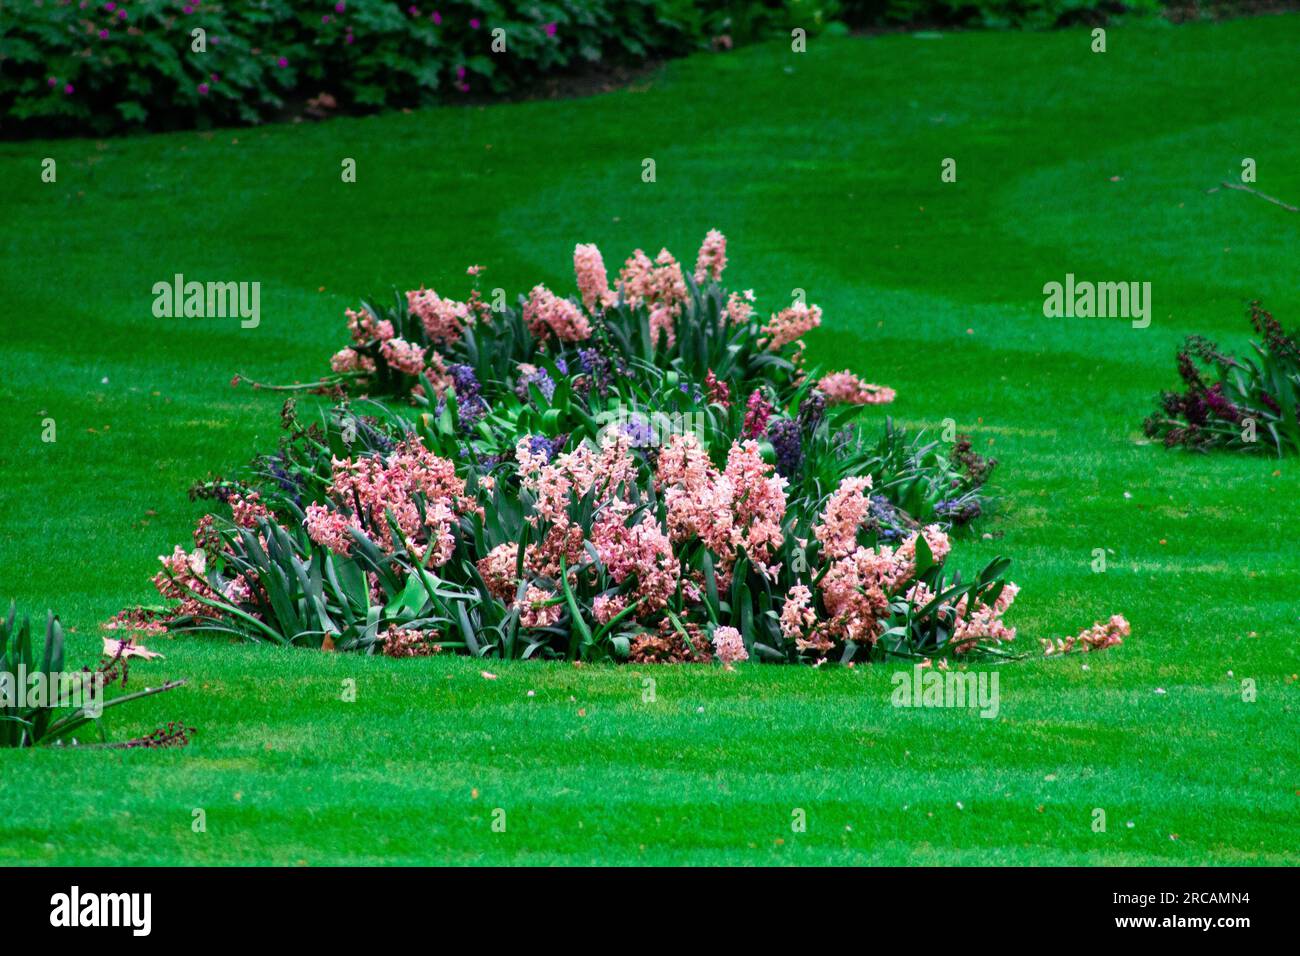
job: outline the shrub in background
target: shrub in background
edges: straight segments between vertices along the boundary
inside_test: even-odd
[[[980,26],[994,28],[1017,27],[1043,29],[1081,24],[1101,24],[1124,14],[1147,15],[1158,13],[1165,4],[1160,0],[840,0],[844,18],[851,24],[861,26],[878,26],[892,24],[928,24],[938,26]]]
[[[291,4],[277,2],[244,4],[153,2],[122,3],[51,0],[39,3],[6,1],[0,4],[0,109],[6,132],[97,133],[136,127],[166,128],[256,122],[273,114],[296,84],[307,48],[279,27],[291,18]],[[206,53],[192,53],[191,29],[206,30]]]
[[[597,63],[634,63],[687,51],[702,29],[691,5],[683,0],[586,0],[555,3],[361,0],[309,3],[269,0],[224,3],[211,0],[44,0],[0,1],[0,112],[7,132],[99,133],[128,128],[179,128],[260,122],[323,92],[342,109],[419,105],[471,93],[517,91],[546,73]],[[495,29],[506,30],[507,54],[494,54],[490,47]],[[206,52],[194,52],[192,30],[205,30]]]
[[[0,131],[7,135],[96,134],[140,128],[171,129],[254,123],[307,111],[308,115],[421,105],[533,89],[542,78],[592,67],[634,65],[703,48],[727,49],[735,44],[784,37],[796,26],[811,34],[900,25],[1046,27],[1103,22],[1120,13],[1148,14],[1161,10],[1162,0],[651,0],[421,0],[318,0],[306,4],[282,0],[0,0]],[[506,53],[492,52],[496,30],[505,30]],[[205,30],[206,51],[194,52],[195,29]]]

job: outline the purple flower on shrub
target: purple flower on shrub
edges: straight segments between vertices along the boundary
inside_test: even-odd
[[[589,376],[592,385],[601,397],[605,397],[608,393],[613,378],[611,364],[608,358],[595,348],[579,350],[579,363],[583,372]]]
[[[953,525],[962,525],[971,522],[982,514],[982,508],[978,500],[969,500],[964,502],[957,500],[946,500],[935,504],[935,513],[937,517],[948,519]]]
[[[118,11],[117,15],[118,19],[123,20],[129,19],[128,18],[127,10],[123,9]]]
[[[183,13],[188,15],[194,13],[194,7],[190,5],[183,6]]]
[[[52,76],[48,78],[48,85],[51,87],[56,87],[58,82],[56,77]]]
[[[109,31],[106,29],[102,29],[99,33],[99,39],[105,40],[109,38]]]
[[[480,21],[476,18],[471,18],[469,22],[470,27],[475,30],[479,29],[480,25]]]
[[[826,405],[825,395],[820,390],[814,389],[805,397],[800,406],[798,416],[800,426],[810,434],[816,431],[824,416]]]
[[[548,37],[554,37],[557,32],[557,22],[551,22],[544,25],[545,32]]]
[[[206,83],[198,83],[197,90],[200,95],[206,95],[209,91],[209,85]]]
[[[869,527],[879,528],[879,537],[884,541],[894,541],[905,537],[906,529],[902,526],[908,521],[902,511],[883,495],[873,495],[870,499],[870,511],[865,524]]]
[[[1206,405],[1219,417],[1239,424],[1244,417],[1240,409],[1222,394],[1222,382],[1215,384],[1205,392],[1204,400]]]
[[[557,371],[561,374],[567,376],[569,373],[568,367],[566,361],[561,357],[557,356],[554,361]]]
[[[346,8],[346,3],[341,1],[336,3],[334,7],[335,12],[341,14],[345,12]]]
[[[440,13],[434,10],[430,18],[435,25],[440,25],[442,21]]]
[[[549,403],[555,392],[555,382],[545,369],[535,368],[528,366],[528,370],[517,381],[515,392],[521,401],[528,402],[530,395],[530,386],[535,384]]]
[[[487,414],[489,408],[484,399],[478,396],[468,399],[457,394],[456,401],[457,412],[461,431],[466,432],[471,428]],[[439,400],[435,408],[435,414],[440,417],[446,408],[446,397]],[[466,451],[462,449],[462,457]]]
[[[104,5],[104,9],[109,12],[113,12],[117,5],[113,2],[109,2]]]
[[[776,456],[776,467],[779,473],[788,479],[793,479],[801,466],[803,458],[802,442],[800,425],[796,420],[780,419],[769,423],[766,430],[767,435],[774,448]]]
[[[639,448],[648,448],[654,444],[654,432],[649,421],[637,414],[633,419],[625,423],[622,429],[627,436],[632,447]]]
[[[544,436],[536,435],[529,437],[529,451],[536,456],[542,456],[548,464],[552,461],[554,457],[563,447],[567,441],[567,434],[558,436],[554,439],[549,439]]]
[[[76,91],[74,87],[70,82],[64,86],[64,93],[70,95]]]
[[[481,391],[481,386],[471,365],[458,363],[448,366],[448,370],[451,376],[458,395],[464,397],[473,397],[479,395]]]
[[[277,60],[277,66],[281,68],[287,67],[288,63],[287,58],[283,57],[279,57]]]
[[[471,427],[485,416],[489,410],[489,406],[481,396],[481,386],[472,367],[466,364],[452,364],[448,368],[455,391],[459,418],[463,427]],[[445,403],[440,401],[437,408],[440,415]]]

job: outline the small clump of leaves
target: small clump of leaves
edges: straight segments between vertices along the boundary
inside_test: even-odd
[[[18,620],[13,602],[7,616],[0,621],[0,747],[21,748],[78,741],[72,735],[90,725],[106,745],[107,739],[100,717],[104,711],[175,689],[187,683],[182,679],[111,697],[106,692],[114,686],[125,689],[128,679],[127,643],[119,641],[113,654],[104,656],[95,668],[83,667],[77,671],[65,671],[65,637],[59,618],[51,612],[47,613],[44,644],[38,648],[28,616]],[[193,728],[183,735],[176,734],[174,725],[169,725],[151,746],[160,746],[163,739],[173,743],[186,743]]]

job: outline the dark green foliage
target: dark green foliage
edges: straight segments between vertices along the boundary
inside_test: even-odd
[[[449,0],[413,4],[391,0],[348,0],[342,3],[297,4],[284,0],[257,0],[248,3],[148,0],[127,3],[3,0],[0,4],[0,112],[8,135],[102,134],[119,130],[197,128],[264,122],[295,111],[322,118],[335,110],[361,111],[471,100],[534,89],[540,80],[553,75],[642,63],[703,48],[729,49],[733,44],[789,36],[791,31],[844,33],[848,28],[913,25],[1045,28],[1106,21],[1116,15],[1160,11],[1161,0],[722,0],[564,0],[543,3]],[[205,50],[197,52],[193,30],[205,30]],[[495,30],[504,32],[505,50],[492,50]]]
[[[305,4],[271,0],[244,3],[154,0],[124,3],[0,2],[0,110],[6,130],[33,133],[102,133],[121,129],[206,127],[264,121],[323,93],[347,111],[414,105],[521,90],[544,75],[594,64],[640,63],[649,58],[687,52],[701,28],[690,4],[676,0],[564,0],[550,3],[478,2],[397,3],[390,0],[348,0],[342,3]],[[493,30],[504,30],[506,52],[492,52]],[[194,29],[205,30],[206,50],[195,52]],[[327,104],[318,101],[309,108],[327,113]]]

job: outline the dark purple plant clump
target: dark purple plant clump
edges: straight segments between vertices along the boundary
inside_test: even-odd
[[[984,484],[998,463],[996,458],[987,458],[975,452],[971,438],[964,434],[958,434],[950,456],[954,463],[958,465],[970,480],[976,484]]]
[[[777,472],[791,481],[797,475],[803,459],[801,429],[798,421],[790,419],[780,419],[769,423],[767,427],[767,436],[775,451]]]
[[[120,749],[137,749],[142,748],[155,749],[169,747],[179,747],[188,745],[192,736],[196,733],[196,729],[176,722],[169,722],[164,726],[156,729],[145,735],[114,745]]]
[[[815,432],[824,418],[827,404],[825,395],[819,390],[814,389],[802,402],[799,409],[798,420],[800,426],[804,433],[810,435]]]
[[[548,402],[554,397],[556,383],[547,370],[543,368],[534,368],[520,376],[515,387],[515,393],[521,402],[529,402],[531,398],[530,386],[535,385]]]
[[[1176,366],[1183,390],[1162,392],[1157,402],[1157,411],[1143,422],[1144,434],[1168,446],[1200,450],[1219,448],[1280,454],[1300,452],[1300,422],[1297,418],[1297,406],[1300,402],[1300,345],[1295,334],[1289,332],[1256,300],[1248,308],[1249,322],[1260,340],[1250,342],[1254,356],[1236,356],[1200,335],[1189,336],[1176,357]]]
[[[965,525],[979,517],[982,513],[982,507],[979,501],[973,499],[959,500],[955,499],[938,502],[935,506],[936,515],[949,521],[954,525]]]
[[[463,431],[468,431],[489,413],[489,406],[481,394],[482,388],[473,368],[466,364],[455,363],[448,366],[455,392],[455,399],[460,425]],[[441,415],[447,401],[445,395],[436,405],[436,413]]]

